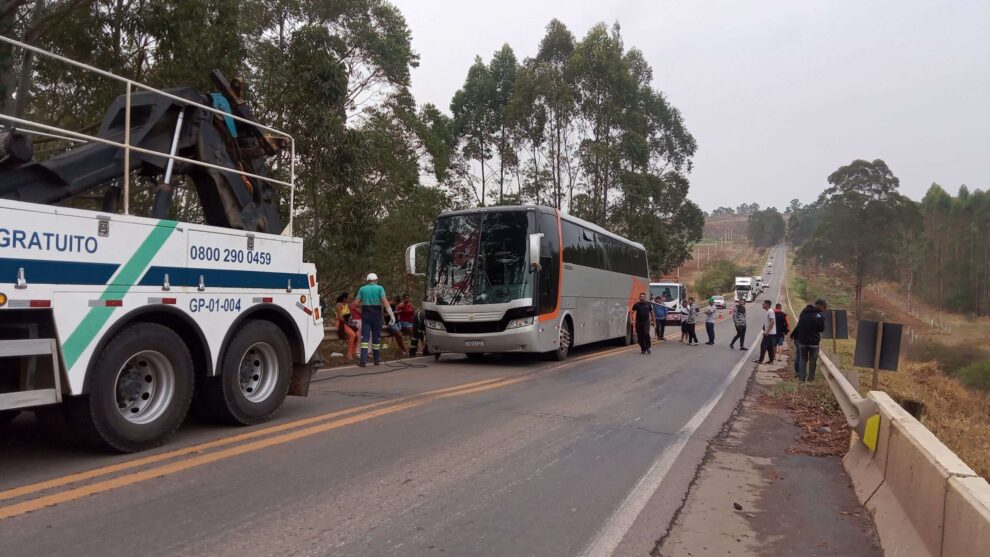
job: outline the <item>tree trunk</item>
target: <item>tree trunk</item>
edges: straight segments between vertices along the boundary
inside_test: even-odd
[[[16,98],[14,100],[13,115],[18,118],[22,117],[26,111],[31,89],[33,85],[33,70],[35,57],[32,51],[25,50],[22,56],[21,65],[17,80]],[[29,44],[36,43],[43,30],[43,22],[46,4],[45,0],[36,0],[28,29],[24,41]]]
[[[480,152],[479,159],[481,167],[482,188],[481,195],[480,206],[486,206],[486,184],[484,148],[484,143],[483,138],[480,142]]]

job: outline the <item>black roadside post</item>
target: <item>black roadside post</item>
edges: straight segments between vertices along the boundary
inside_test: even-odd
[[[877,322],[877,326],[874,361],[872,380],[872,390],[877,390],[879,386],[879,380],[878,382],[881,350],[883,339],[883,328],[884,322],[882,321]]]

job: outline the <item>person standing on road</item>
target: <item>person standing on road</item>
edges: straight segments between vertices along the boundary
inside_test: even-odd
[[[730,349],[734,349],[734,342],[738,339],[740,350],[746,350],[744,343],[745,335],[747,326],[745,302],[742,300],[738,300],[737,305],[732,315],[733,323],[735,327],[736,333],[729,345]]]
[[[394,323],[395,317],[384,289],[378,283],[378,276],[374,273],[369,273],[367,277],[367,284],[361,287],[356,294],[356,301],[362,312],[361,342],[359,366],[365,368],[368,354],[369,340],[373,356],[374,364],[378,366],[381,362],[381,335],[383,323],[383,306]]]
[[[715,345],[715,325],[718,312],[715,303],[714,297],[710,297],[708,300],[709,304],[704,310],[706,318],[705,323],[706,331],[708,338],[707,345]]]
[[[357,334],[357,338],[359,338],[362,330],[362,317],[361,306],[356,298],[351,301],[350,308],[351,323],[353,326]]]
[[[654,305],[654,315],[656,323],[656,330],[657,340],[665,340],[665,323],[669,310],[665,303],[666,301],[665,296],[657,296]]]
[[[769,354],[769,359],[767,363],[773,363],[775,358],[776,334],[776,317],[772,307],[772,302],[766,299],[763,303],[763,308],[764,312],[762,328],[763,337],[761,343],[759,359],[754,362],[760,364],[764,364],[764,358]]]
[[[641,292],[639,296],[639,301],[633,304],[631,311],[633,315],[634,325],[639,345],[641,349],[641,354],[651,354],[651,332],[655,323],[654,321],[655,317],[653,303],[646,299],[646,294]]]
[[[783,350],[784,343],[786,336],[790,331],[788,316],[782,309],[782,304],[777,303],[774,310],[776,321],[776,337],[775,341],[776,349],[778,352]]]
[[[357,333],[352,327],[352,322],[350,310],[348,302],[349,293],[345,292],[336,297],[335,312],[337,330],[339,339],[345,342],[346,347],[345,354],[345,360],[349,362],[354,360],[357,354],[358,342],[358,337]]]
[[[395,314],[390,314],[391,318],[384,321],[385,329],[395,342],[398,351],[400,356],[404,356],[407,351],[403,337],[402,329],[400,325],[396,320]],[[393,308],[398,308],[401,302],[399,296],[395,296],[392,301]]]
[[[686,300],[682,299],[681,302],[681,309],[679,310],[680,318],[680,327],[681,333],[680,342],[682,343],[686,342],[688,338],[688,334],[687,317],[689,312]]]
[[[798,380],[813,382],[815,377],[821,337],[825,329],[825,323],[823,312],[827,310],[827,302],[823,299],[818,299],[814,305],[808,305],[801,313],[792,335],[796,341],[799,348],[800,362],[798,373]]]
[[[685,318],[685,328],[688,338],[688,345],[700,345],[696,332],[696,324],[698,308],[695,304],[694,297],[688,299],[687,310],[687,314]]]
[[[410,337],[411,343],[411,347],[409,353],[409,357],[415,357],[417,345],[414,332],[415,308],[412,303],[411,298],[409,294],[404,294],[401,302],[397,304],[395,309],[398,319],[398,325],[402,334]]]

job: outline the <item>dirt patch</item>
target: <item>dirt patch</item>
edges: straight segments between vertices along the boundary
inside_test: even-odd
[[[848,449],[850,432],[845,417],[834,404],[828,385],[820,381],[810,384],[797,382],[789,367],[776,372],[781,379],[781,383],[762,394],[760,402],[770,411],[776,411],[789,416],[800,430],[792,445],[787,449],[787,453],[812,456],[844,456]]]

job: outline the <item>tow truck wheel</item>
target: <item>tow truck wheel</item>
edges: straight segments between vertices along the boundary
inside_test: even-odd
[[[270,321],[257,320],[247,322],[234,336],[222,358],[219,376],[203,382],[205,401],[211,406],[212,414],[221,421],[236,425],[251,425],[269,420],[283,403],[287,395],[291,380],[292,368],[292,358],[290,345],[281,329]]]
[[[118,333],[97,358],[88,395],[67,400],[70,423],[77,434],[90,445],[121,452],[134,452],[158,446],[178,429],[186,415],[191,401],[194,379],[192,360],[188,348],[180,337],[168,327],[152,323],[134,323]]]

